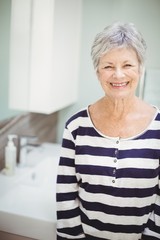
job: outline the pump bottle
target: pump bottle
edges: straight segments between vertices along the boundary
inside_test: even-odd
[[[8,135],[8,142],[6,147],[5,148],[5,169],[6,175],[14,175],[16,165],[17,149],[13,141],[14,138],[17,138],[17,136],[12,134],[10,135]]]

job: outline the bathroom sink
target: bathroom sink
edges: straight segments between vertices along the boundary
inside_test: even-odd
[[[55,187],[56,186],[52,186],[55,184],[55,176],[57,173],[57,168],[58,162],[56,158],[53,158],[49,157],[51,158],[46,158],[38,164],[33,168],[30,169],[30,170],[22,180],[21,178],[20,184],[34,187],[39,188],[43,188],[47,189]]]
[[[25,216],[40,219],[53,220],[55,216],[54,210],[55,210],[53,206],[55,205],[55,190],[53,187],[53,192],[50,192],[44,189],[39,188],[35,190],[35,188],[31,186],[24,185],[20,185],[10,190],[6,195],[1,198],[1,204],[0,209],[2,209],[3,207],[3,212],[8,212],[13,214]]]
[[[46,240],[55,239],[56,208],[56,180],[59,157],[60,146],[58,145],[48,144],[43,147],[43,153],[39,155],[44,157],[39,161],[30,161],[35,163],[24,168],[18,168],[15,176],[11,177],[6,177],[6,180],[9,181],[8,179],[13,182],[12,187],[6,189],[1,196],[0,201],[0,230],[5,231],[12,233],[21,235],[35,239],[42,239]],[[38,155],[34,152],[30,158],[32,160],[36,159]],[[37,232],[34,228],[39,229]]]
[[[58,163],[57,158],[47,158],[42,161],[27,173],[24,178],[21,178],[19,182],[11,189],[5,194],[1,197],[0,204],[0,209],[12,213],[19,214],[27,216],[33,216],[36,218],[41,218],[41,214],[44,218],[46,214],[49,219],[53,219],[54,214],[53,209],[54,208],[50,209],[51,204],[54,205],[55,201],[56,176]]]

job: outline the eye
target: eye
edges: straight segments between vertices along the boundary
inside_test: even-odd
[[[133,66],[130,64],[125,64],[124,66],[125,68],[129,68]]]
[[[113,69],[113,67],[109,65],[108,66],[104,66],[104,69],[111,70]]]

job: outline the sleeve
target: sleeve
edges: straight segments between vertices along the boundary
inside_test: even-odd
[[[160,166],[159,168],[159,186],[157,195],[156,200],[154,207],[154,208],[153,212],[152,212],[147,224],[147,226],[144,231],[142,238],[144,240],[159,240],[160,238]]]
[[[67,128],[65,128],[63,136],[60,161],[58,168],[57,184],[56,191],[57,218],[57,240],[63,240],[68,239],[81,240],[86,238],[83,232],[80,215],[78,195],[78,184],[75,167],[74,161],[75,153],[75,147],[74,140],[71,134]]]

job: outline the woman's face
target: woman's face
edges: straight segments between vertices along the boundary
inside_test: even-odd
[[[137,87],[140,77],[140,68],[138,59],[136,53],[133,49],[129,48],[117,48],[111,50],[100,58],[100,59],[97,71],[97,75],[106,96],[116,99],[126,98],[135,95],[135,91]]]

